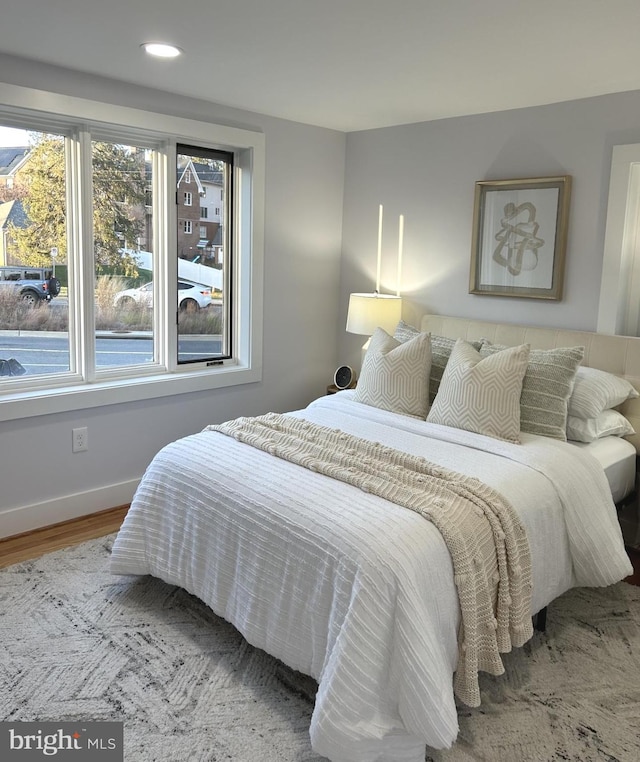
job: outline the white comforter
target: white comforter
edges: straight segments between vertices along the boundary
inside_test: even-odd
[[[459,731],[451,678],[456,667],[459,612],[449,554],[439,532],[422,517],[354,487],[310,471],[215,432],[201,432],[165,447],[148,467],[113,549],[111,572],[118,574],[151,574],[190,591],[238,628],[248,641],[319,681],[310,731],[313,750],[337,762],[422,762],[426,744],[439,749],[453,744]],[[353,401],[352,391],[321,398],[294,415],[410,452],[462,473],[478,477],[502,493],[515,506],[528,532],[533,566],[532,614],[574,585],[609,585],[631,573],[604,472],[591,456],[561,442],[525,434],[519,446],[385,412]]]

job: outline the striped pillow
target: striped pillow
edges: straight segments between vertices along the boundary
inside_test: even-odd
[[[427,418],[429,422],[467,430],[488,436],[513,442],[519,443],[520,421],[520,397],[529,355],[529,344],[510,348],[482,358],[478,350],[462,339],[458,339],[444,371],[439,390]]]
[[[430,334],[419,332],[417,336],[402,344],[381,328],[377,328],[370,341],[364,360],[354,399],[359,402],[401,414],[425,418],[429,408],[428,390],[431,359]]]
[[[586,367],[580,367],[577,372],[573,391],[568,404],[569,415],[579,418],[586,419],[594,418],[604,411],[615,407],[628,399],[638,397],[638,392],[629,382],[622,378],[598,369]]]
[[[431,405],[438,391],[443,373],[457,339],[431,334],[431,367],[429,385],[429,401]],[[394,338],[401,342],[405,342],[413,338],[421,333],[418,329],[408,324],[401,320],[396,327],[394,334]],[[475,348],[479,350],[482,343],[481,341],[470,341],[469,343]]]
[[[520,403],[520,421],[521,431],[566,441],[566,431],[569,399],[573,389],[576,373],[584,354],[584,347],[570,347],[545,350],[531,349],[527,368],[524,378]],[[505,346],[484,342],[480,351],[483,357],[505,350]]]

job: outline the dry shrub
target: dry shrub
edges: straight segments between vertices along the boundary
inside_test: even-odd
[[[0,291],[0,329],[5,330],[13,330],[17,329],[18,318],[17,313],[23,305],[19,295],[12,290],[2,288]]]
[[[115,294],[130,287],[130,282],[125,278],[121,276],[111,275],[101,275],[96,279],[95,298],[97,310],[106,311],[113,307]]]
[[[179,312],[178,321],[179,331],[180,335],[193,335],[198,334],[210,336],[222,333],[222,316],[220,310],[214,307],[210,307],[196,312],[184,311]]]
[[[6,289],[0,289],[0,330],[11,330],[34,331],[42,330],[61,331],[66,331],[68,326],[67,310],[59,310],[53,311],[50,304],[44,301],[38,302],[33,306],[23,300],[19,293]]]
[[[114,302],[116,294],[130,287],[130,282],[122,276],[110,275],[102,275],[97,278],[95,293],[96,315],[96,329],[104,331],[150,331],[152,326],[152,312],[147,306],[133,302],[116,306]]]
[[[137,303],[132,301],[118,306],[111,305],[104,309],[96,308],[96,329],[104,331],[152,331],[153,314],[152,310],[145,305]]]

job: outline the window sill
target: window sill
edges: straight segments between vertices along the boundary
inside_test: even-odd
[[[167,374],[105,381],[38,391],[16,392],[0,396],[0,422],[57,413],[80,410],[177,395],[257,382],[261,380],[261,369],[235,365],[213,370],[205,369],[184,374]]]

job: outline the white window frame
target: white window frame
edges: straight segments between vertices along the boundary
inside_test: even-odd
[[[184,206],[192,206],[192,202],[193,198],[191,192],[184,192]]]
[[[56,131],[73,136],[75,148],[68,160],[69,168],[73,174],[80,153],[89,151],[87,129],[95,140],[103,128],[107,134],[138,141],[143,145],[151,139],[167,148],[157,153],[160,173],[170,180],[153,189],[159,207],[167,211],[155,221],[157,249],[167,253],[158,259],[158,268],[174,268],[165,274],[162,298],[153,301],[161,316],[177,299],[176,210],[171,184],[176,185],[175,145],[185,143],[234,152],[234,201],[237,212],[234,219],[234,286],[231,298],[234,305],[232,361],[211,367],[206,361],[179,367],[166,361],[176,355],[177,331],[171,329],[163,344],[166,351],[165,368],[133,368],[115,378],[96,373],[94,378],[66,377],[60,385],[45,376],[34,377],[34,386],[0,388],[0,421],[136,401],[260,381],[262,377],[262,349],[265,147],[264,135],[258,132],[60,95],[0,82],[0,122],[6,125],[44,131]],[[76,264],[77,282],[71,284],[78,295],[70,307],[70,331],[83,317],[85,325],[92,325],[93,300],[81,298],[93,289],[93,273],[80,260]],[[71,252],[92,246],[90,228],[81,217],[78,203],[71,203],[68,210]],[[90,330],[76,349],[80,356],[72,359],[72,369],[82,366],[82,353],[93,348],[94,336]],[[165,330],[168,320],[157,323],[159,332]],[[88,193],[82,185],[71,193]]]
[[[597,332],[633,336],[640,336],[640,143],[613,146],[609,190],[597,328]]]
[[[185,220],[184,223],[184,233],[187,235],[191,235],[193,232],[193,228],[192,221],[190,220]]]

